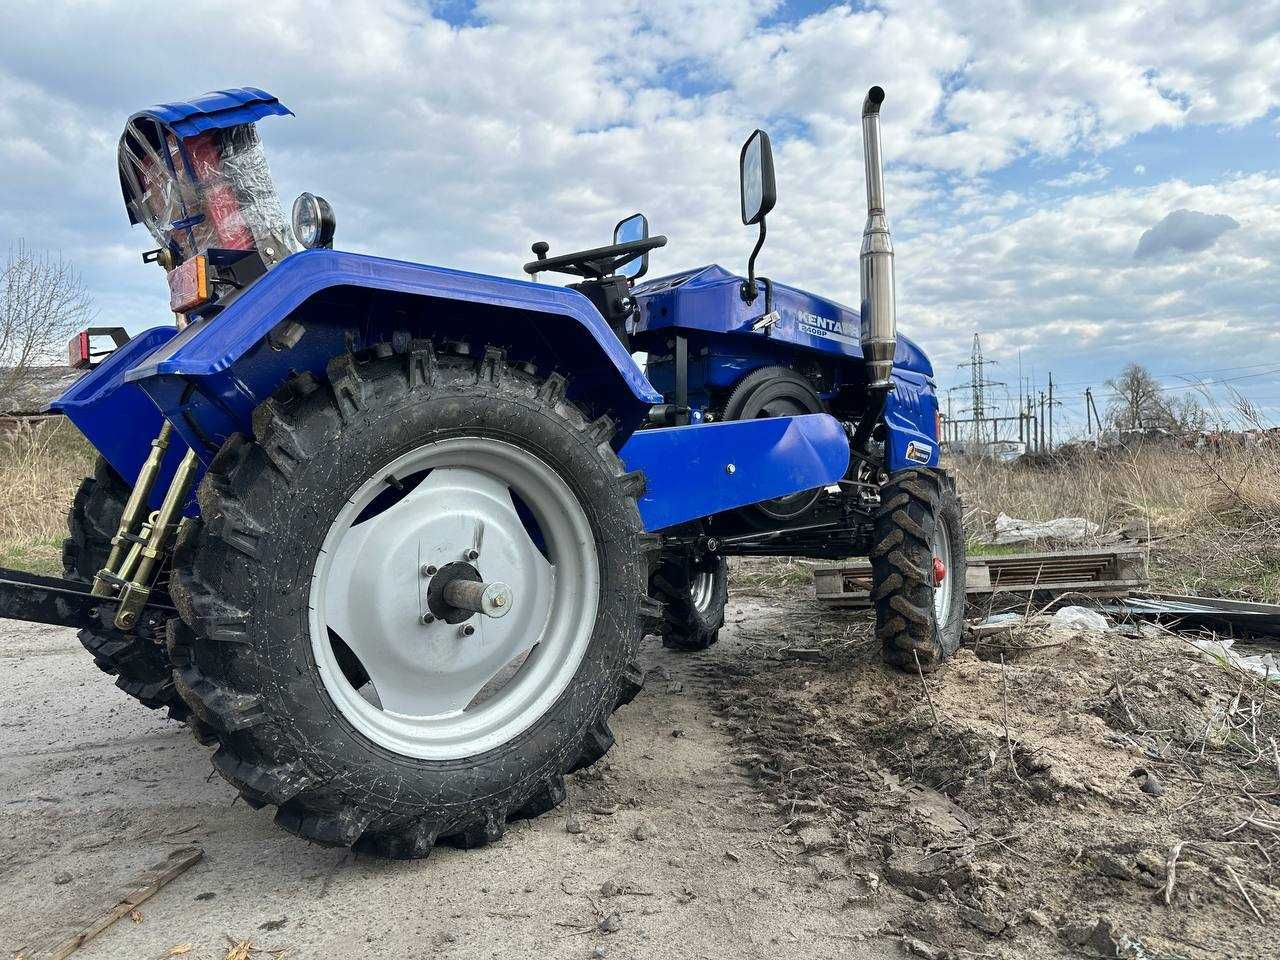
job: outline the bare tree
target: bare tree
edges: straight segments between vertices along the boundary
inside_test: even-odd
[[[38,377],[40,366],[61,361],[68,341],[75,331],[90,323],[93,307],[79,275],[60,254],[33,250],[20,240],[10,247],[0,280],[0,406],[6,406]]]
[[[1164,430],[1172,432],[1201,432],[1207,424],[1208,414],[1194,395],[1170,396],[1145,367],[1137,363],[1129,363],[1117,378],[1106,381],[1113,394],[1108,410],[1109,425],[1118,430]]]

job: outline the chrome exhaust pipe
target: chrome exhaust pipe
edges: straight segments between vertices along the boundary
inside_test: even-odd
[[[892,385],[891,375],[896,344],[896,309],[893,249],[885,211],[879,111],[885,95],[882,87],[872,86],[863,103],[862,120],[868,212],[860,255],[860,279],[861,311],[860,340],[868,376],[868,390],[887,391]]]

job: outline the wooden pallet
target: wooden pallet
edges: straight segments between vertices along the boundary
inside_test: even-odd
[[[1096,597],[1122,597],[1148,586],[1145,550],[1139,546],[1114,546],[1109,548],[971,557],[968,561],[966,588],[969,595],[991,594],[996,592],[1026,594],[1043,592],[1058,594],[1076,592]],[[816,567],[814,571],[815,594],[819,601],[841,608],[865,608],[870,606],[871,570],[870,560],[856,559],[841,564]]]

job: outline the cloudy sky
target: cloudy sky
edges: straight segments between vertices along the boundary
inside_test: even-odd
[[[900,325],[933,356],[943,388],[959,384],[975,330],[998,365],[988,373],[1016,395],[1019,372],[1042,389],[1051,370],[1064,403],[1060,423],[1083,422],[1082,392],[1139,359],[1179,394],[1198,376],[1218,398],[1236,388],[1280,420],[1280,1],[1145,3],[969,0],[836,4],[766,0],[489,0],[231,3],[216,9],[103,0],[6,0],[0,12],[0,239],[60,249],[86,277],[102,321],[137,329],[168,321],[162,276],[137,260],[150,238],[126,223],[115,174],[115,143],[126,116],[145,105],[229,86],[265,87],[298,114],[260,124],[285,204],[303,188],[325,195],[337,209],[339,248],[517,277],[533,240],[548,239],[554,253],[599,244],[619,217],[640,208],[671,242],[653,258],[655,274],[711,262],[742,270],[753,239],[737,220],[736,163],[740,142],[758,125],[772,134],[780,189],[761,272],[853,303],[857,298],[857,254],[864,214],[858,109],[868,85],[883,84],[888,206],[898,252]]]

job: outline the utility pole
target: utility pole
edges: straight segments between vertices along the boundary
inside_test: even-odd
[[[1051,370],[1048,375],[1048,419],[1049,431],[1048,435],[1049,447],[1050,453],[1054,448],[1053,423],[1053,408],[1054,404],[1053,391],[1053,381]]]
[[[1091,415],[1091,422],[1096,428],[1098,434],[1101,434],[1102,426],[1101,417],[1097,410],[1092,394],[1091,389],[1086,389],[1085,394],[1087,415]],[[1094,436],[1095,442],[1097,438]],[[1091,437],[1093,436],[1091,430]]]
[[[1045,429],[1045,408],[1046,400],[1044,391],[1040,391],[1039,404],[1038,449],[1044,449],[1044,441],[1046,436]]]

